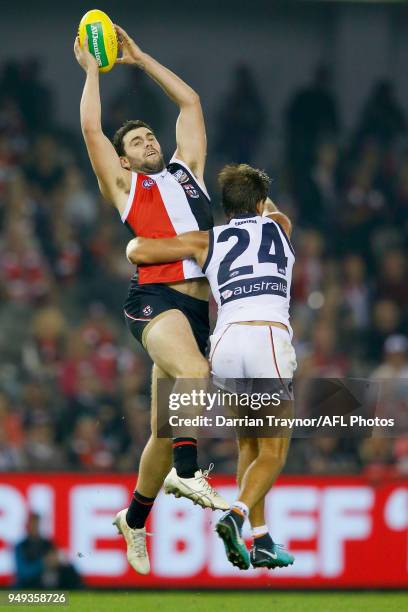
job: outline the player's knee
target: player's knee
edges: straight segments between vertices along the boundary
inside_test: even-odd
[[[274,439],[263,439],[259,451],[259,456],[267,461],[272,463],[276,467],[283,468],[286,462],[288,446],[282,443],[278,443],[278,440],[273,438]]]
[[[238,444],[240,452],[245,452],[249,450],[257,450],[258,448],[258,443],[256,438],[239,438],[238,440]]]
[[[210,372],[209,364],[206,359],[202,358],[203,359],[194,359],[187,361],[179,362],[175,367],[175,378],[187,378],[192,379],[196,378],[200,379],[209,378]]]

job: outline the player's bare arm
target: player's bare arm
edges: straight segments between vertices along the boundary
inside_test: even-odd
[[[263,205],[263,209],[261,214],[265,215],[275,221],[280,225],[290,239],[292,231],[292,224],[290,220],[284,213],[280,212],[274,202],[268,197],[265,201]]]
[[[172,238],[154,239],[141,237],[132,239],[127,245],[126,256],[131,263],[138,265],[142,264],[146,265],[175,262],[183,259],[194,258],[202,268],[206,259],[208,253],[209,235],[208,231],[191,231]]]
[[[112,144],[102,131],[101,118],[101,104],[99,86],[99,72],[97,63],[93,55],[89,52],[87,38],[82,48],[77,37],[74,46],[75,57],[86,74],[86,78],[80,105],[81,128],[91,163],[99,184],[100,191],[105,199],[117,207],[121,215],[125,208],[129,190],[131,177],[129,171],[122,168],[119,158]]]
[[[180,78],[149,55],[143,52],[131,37],[120,27],[120,26],[115,25],[122,54],[117,60],[117,64],[127,64],[134,65],[143,70],[160,86],[171,100],[178,105],[180,112],[176,126],[176,140],[177,146],[176,157],[187,164],[191,169],[198,180],[203,181],[206,152],[206,137],[205,126],[200,99],[197,93]]]

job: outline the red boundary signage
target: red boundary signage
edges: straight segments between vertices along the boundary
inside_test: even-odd
[[[198,508],[189,501],[159,494],[147,526],[152,535],[148,541],[152,573],[145,577],[138,575],[127,565],[124,542],[111,523],[116,512],[127,505],[134,483],[134,476],[119,474],[0,474],[0,585],[12,585],[14,566],[13,546],[23,537],[28,510],[35,510],[41,514],[43,530],[73,562],[89,587],[220,588],[402,588],[408,586],[408,480],[404,479],[374,484],[360,477],[282,477],[268,496],[266,507],[267,519],[275,540],[287,546],[296,557],[295,565],[287,569],[241,571],[231,566],[226,559],[222,544],[214,532],[214,524],[220,514]],[[231,502],[236,492],[234,478],[217,476],[212,479],[212,484]]]

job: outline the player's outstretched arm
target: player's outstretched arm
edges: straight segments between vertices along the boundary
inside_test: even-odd
[[[133,239],[128,243],[126,251],[126,256],[131,263],[138,265],[145,265],[167,263],[178,261],[183,259],[194,258],[201,267],[204,263],[208,253],[209,235],[208,231],[191,231],[172,238],[162,238],[156,239],[139,237]]]
[[[88,50],[88,42],[86,37],[82,48],[77,37],[75,41],[74,50],[76,59],[85,72],[86,76],[80,107],[81,128],[91,163],[99,184],[100,190],[105,199],[116,206],[121,214],[124,210],[127,198],[126,191],[131,179],[130,173],[121,166],[119,158],[112,144],[102,131],[101,120],[101,106],[99,86],[99,71],[97,63],[94,57]]]
[[[178,76],[141,50],[132,38],[119,26],[115,25],[120,46],[122,50],[122,56],[117,59],[117,63],[134,65],[145,71],[152,79],[156,81],[172,101],[179,105],[180,111],[176,126],[176,140],[177,144],[176,157],[185,162],[191,169],[199,180],[203,182],[206,153],[206,137],[205,126],[200,99],[197,93]]]

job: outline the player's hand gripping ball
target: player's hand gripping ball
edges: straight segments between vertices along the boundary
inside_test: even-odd
[[[114,25],[108,15],[99,9],[95,9],[87,12],[82,18],[80,22],[78,32],[80,45],[83,46],[86,36],[88,37],[88,44],[90,53],[94,56],[98,64],[100,72],[107,72],[111,70],[115,64],[117,58],[118,48],[118,43],[116,31]]]

